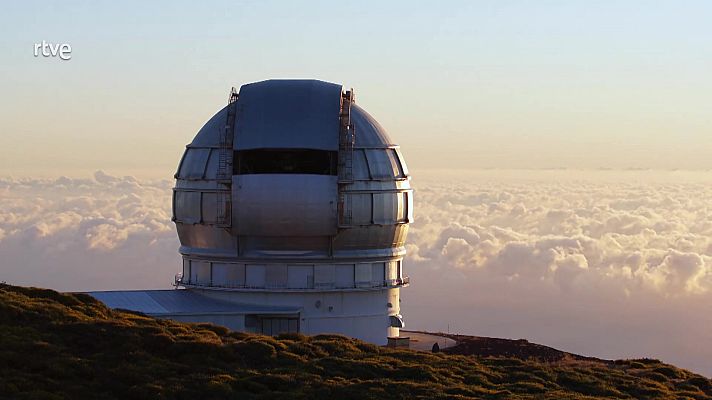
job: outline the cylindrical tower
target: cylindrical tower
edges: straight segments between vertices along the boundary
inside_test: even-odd
[[[402,267],[408,223],[412,221],[413,195],[406,166],[398,146],[391,141],[383,128],[367,113],[355,104],[352,91],[344,91],[340,85],[314,80],[270,80],[242,85],[239,94],[232,92],[228,105],[209,120],[187,147],[178,169],[173,199],[173,214],[181,244],[183,271],[176,279],[176,284],[205,295],[245,306],[244,330],[272,334],[288,331],[299,331],[307,334],[339,333],[384,345],[388,336],[398,336],[398,329],[403,326],[399,303],[399,289],[409,283]]]

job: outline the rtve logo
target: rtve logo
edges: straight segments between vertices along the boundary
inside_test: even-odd
[[[34,57],[38,57],[40,54],[44,57],[58,57],[63,60],[71,60],[71,45],[66,43],[54,45],[43,40],[41,43],[34,43]]]

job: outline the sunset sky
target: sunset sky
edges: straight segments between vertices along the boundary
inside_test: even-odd
[[[271,78],[317,78],[356,88],[356,102],[374,116],[400,145],[414,178],[416,220],[410,231],[405,268],[413,283],[402,291],[407,327],[529,340],[586,355],[609,358],[657,357],[712,377],[712,111],[712,1],[502,1],[447,2],[311,2],[307,5],[273,1],[153,2],[80,1],[66,2],[29,1],[5,3],[0,17],[0,205],[0,281],[75,291],[111,289],[168,288],[180,266],[177,235],[170,219],[172,178],[185,145],[214,113],[225,105],[230,87]],[[33,45],[42,41],[72,45],[71,61],[33,56]]]
[[[308,5],[269,1],[185,3],[137,2],[13,2],[5,5],[0,19],[1,75],[4,102],[0,112],[0,172],[17,176],[91,173],[94,169],[154,176],[171,176],[182,148],[209,117],[225,103],[230,87],[268,78],[320,78],[356,88],[357,102],[372,113],[405,148],[411,168],[632,168],[712,169],[712,114],[712,23],[712,4],[704,1],[656,2],[632,1],[580,1],[380,2],[313,2]],[[33,57],[33,43],[44,41],[72,45],[72,60]]]

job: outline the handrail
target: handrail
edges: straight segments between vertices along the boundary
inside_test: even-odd
[[[314,286],[306,287],[291,287],[284,285],[267,285],[257,286],[241,284],[232,284],[228,283],[220,284],[214,284],[211,282],[192,282],[189,280],[185,280],[182,273],[175,274],[174,286],[215,288],[228,289],[253,290],[269,290],[300,291],[310,290],[312,291],[335,290],[365,289],[390,288],[405,286],[409,285],[410,281],[408,276],[398,279],[391,279],[380,281],[373,281],[355,282],[350,286],[339,286],[335,283],[315,283]]]

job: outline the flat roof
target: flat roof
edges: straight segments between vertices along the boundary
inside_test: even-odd
[[[207,314],[290,314],[300,312],[300,307],[282,307],[243,303],[236,303],[214,299],[191,290],[179,289],[171,290],[138,290],[116,291],[104,291],[86,292],[111,308],[136,311],[153,316],[161,316]]]

